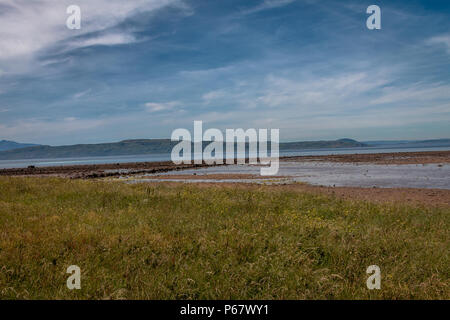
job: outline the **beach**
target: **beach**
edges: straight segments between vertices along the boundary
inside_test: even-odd
[[[0,170],[0,266],[5,272],[0,273],[0,299],[448,299],[448,239],[450,204],[450,189],[432,187],[441,180],[448,181],[450,152],[300,157],[281,159],[279,176],[260,177],[258,166],[244,165],[207,166],[203,165],[175,165],[167,162],[10,169]],[[370,177],[386,172],[390,175],[405,171],[407,176],[420,177],[419,173],[432,174],[429,179],[412,179],[418,183],[429,183],[424,188],[396,187],[360,187],[362,181],[390,184],[391,180],[375,180]],[[65,291],[66,267],[75,264],[81,268],[83,276],[83,290]],[[383,276],[383,290],[371,291],[366,288],[366,267],[373,264],[380,265]],[[339,170],[344,170],[344,180],[356,186],[329,186],[308,182],[308,176],[318,175],[322,180],[339,176]],[[394,181],[412,183],[401,175]]]
[[[153,162],[88,165],[7,169],[0,170],[0,176],[60,177],[74,179],[108,179],[129,183],[163,183],[167,184],[186,183],[196,183],[203,188],[217,184],[226,185],[242,185],[246,188],[257,188],[261,186],[319,194],[331,195],[345,199],[355,199],[376,202],[419,203],[432,206],[450,206],[450,151],[435,151],[431,152],[406,152],[390,153],[287,157],[281,157],[279,175],[261,178],[258,166],[244,165],[229,165],[211,166],[195,164],[174,165],[170,162]]]

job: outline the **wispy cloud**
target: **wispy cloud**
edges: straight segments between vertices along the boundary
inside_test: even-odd
[[[224,90],[214,90],[216,91],[211,91],[202,95],[202,98],[203,100],[206,104],[210,103],[215,100],[223,98],[225,95],[226,94]]]
[[[370,101],[371,104],[382,104],[403,103],[423,101],[427,101],[431,102],[434,101],[438,102],[443,100],[450,101],[450,84],[434,83],[415,83],[417,84],[412,84],[407,87],[386,87],[382,89],[378,97]]]
[[[223,75],[225,73],[234,71],[236,68],[232,65],[228,65],[230,66],[225,66],[216,68],[212,68],[196,70],[183,70],[179,72],[180,75],[185,77],[194,78],[201,78],[208,77],[219,74]]]
[[[87,89],[87,90],[82,91],[74,94],[73,97],[75,99],[79,99],[87,95],[92,91],[91,89]]]
[[[178,3],[182,0],[135,0],[131,1],[113,0],[78,0],[77,5],[81,7],[82,28],[78,30],[69,30],[66,26],[67,13],[66,8],[74,2],[70,0],[53,1],[49,0],[37,0],[33,1],[21,0],[0,0],[0,4],[4,9],[0,15],[0,65],[8,69],[8,62],[29,60],[58,44],[63,42],[71,48],[76,48],[95,45],[115,45],[133,42],[137,39],[125,31],[117,30],[113,33],[95,37],[89,37],[83,41],[80,36],[88,36],[97,32],[104,31],[117,25],[138,12],[151,12],[172,4]],[[72,42],[70,38],[76,38]]]
[[[176,101],[171,101],[173,102],[157,103],[153,102],[149,102],[145,103],[146,110],[149,112],[158,112],[171,110],[176,107],[180,105],[180,103]]]
[[[137,40],[135,36],[131,34],[123,33],[110,33],[112,34],[107,34],[95,37],[83,39],[83,40],[72,42],[72,47],[78,48],[79,47],[86,47],[98,45],[109,46],[127,44],[136,42]]]
[[[349,106],[354,99],[368,93],[373,90],[390,82],[383,73],[376,75],[370,75],[365,72],[357,72],[355,73],[343,73],[326,77],[318,77],[301,80],[285,78],[279,76],[269,75],[265,81],[265,88],[264,93],[257,98],[255,103],[259,105],[264,105],[271,108],[282,107],[294,107],[299,110],[313,112],[328,112],[331,110],[335,110],[340,107]]]
[[[264,0],[262,3],[252,8],[243,11],[242,13],[245,14],[251,14],[265,10],[281,7],[288,5],[292,3],[297,0]]]
[[[32,139],[38,132],[40,136],[61,135],[77,133],[81,130],[85,130],[98,128],[102,126],[106,123],[104,119],[78,119],[74,117],[68,117],[63,119],[48,120],[38,119],[24,119],[16,121],[7,125],[3,124],[0,124],[0,131],[2,135],[11,139]]]
[[[450,34],[446,35],[443,35],[435,36],[428,40],[428,44],[441,46],[446,49],[446,50],[450,55]]]
[[[179,127],[192,127],[192,120],[203,120],[207,126],[220,128],[243,127],[271,127],[280,129],[282,139],[315,139],[345,137],[378,139],[392,134],[391,139],[450,135],[449,126],[450,76],[447,71],[450,43],[448,10],[425,0],[414,2],[403,0],[382,5],[384,26],[382,32],[372,32],[365,27],[366,5],[357,0],[341,1],[325,0],[263,0],[243,2],[239,0],[215,1],[168,0],[32,0],[0,0],[0,79],[0,135],[10,139],[31,140],[41,143],[66,143],[148,137],[170,137],[171,129]],[[66,26],[68,4],[78,4],[82,10],[82,30],[69,30]]]

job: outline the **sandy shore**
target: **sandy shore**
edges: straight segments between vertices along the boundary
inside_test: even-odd
[[[85,165],[75,165],[48,167],[36,167],[32,166],[27,168],[0,169],[0,176],[56,176],[75,179],[82,178],[86,179],[91,178],[98,178],[115,176],[119,176],[125,174],[129,175],[151,173],[159,173],[187,169],[204,167],[207,165],[193,164],[186,164],[176,165],[169,161],[164,162],[150,162],[128,163],[107,164]]]

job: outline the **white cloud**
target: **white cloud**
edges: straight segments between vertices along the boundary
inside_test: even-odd
[[[87,89],[87,90],[80,92],[74,94],[73,97],[75,99],[79,99],[87,95],[91,92],[91,89]]]
[[[119,33],[114,33],[112,34],[107,34],[79,41],[74,42],[74,47],[87,47],[91,46],[100,45],[108,46],[125,44],[132,43],[136,42],[136,38],[131,34]]]
[[[0,116],[0,132],[3,139],[18,141],[29,141],[42,144],[55,144],[57,145],[71,143],[98,143],[102,141],[116,141],[133,138],[168,138],[173,128],[169,125],[162,125],[162,119],[146,112],[141,112],[133,113],[127,112],[126,114],[114,115],[102,117],[88,118],[80,118],[72,116],[51,119],[45,118],[30,118],[17,120],[9,123],[1,123],[2,118]],[[182,117],[176,117],[177,120]]]
[[[338,73],[332,76],[316,76],[310,72],[300,73],[289,77],[282,73],[269,75],[259,81],[254,81],[251,86],[241,91],[237,86],[205,93],[202,97],[202,101],[212,101],[216,98],[223,105],[234,109],[224,108],[222,112],[213,112],[201,115],[201,120],[210,121],[209,125],[219,127],[224,123],[237,127],[264,127],[281,128],[284,136],[294,139],[323,136],[325,131],[331,136],[337,136],[340,132],[370,128],[396,128],[417,124],[426,125],[450,120],[450,111],[448,102],[450,98],[450,86],[442,83],[418,83],[399,85],[392,85],[398,83],[395,70],[382,68],[374,72],[356,72]],[[238,108],[240,112],[234,112]]]
[[[299,111],[316,113],[327,112],[350,105],[351,101],[389,82],[382,73],[379,75],[369,75],[365,72],[341,74],[330,77],[311,77],[301,80],[294,80],[272,75],[268,76],[265,81],[265,88],[262,94],[258,96],[254,103],[257,106],[265,106],[273,108],[283,107],[284,108],[294,107]]]
[[[167,111],[172,109],[175,107],[180,105],[180,103],[176,101],[172,101],[172,102],[161,103],[149,102],[145,103],[146,110],[153,113],[154,112]]]
[[[226,93],[222,90],[214,90],[216,91],[211,91],[207,93],[202,95],[202,100],[207,104],[211,103],[213,101],[224,97]]]
[[[100,119],[79,119],[72,117],[67,117],[67,118],[51,121],[39,119],[22,119],[8,125],[0,124],[0,132],[5,136],[11,139],[30,139],[38,135],[38,137],[55,135],[59,136],[64,134],[77,133],[84,130],[93,129],[103,126],[106,122]]]
[[[427,84],[420,83],[411,85],[406,88],[390,87],[383,88],[381,95],[377,98],[370,101],[371,104],[378,104],[401,103],[423,101],[436,101],[440,99],[450,100],[450,85],[434,84]]]
[[[59,43],[66,41],[70,48],[88,46],[97,44],[104,45],[114,45],[132,42],[136,40],[130,33],[117,31],[79,41],[77,37],[100,32],[103,33],[138,12],[152,12],[169,5],[178,3],[182,0],[135,0],[131,1],[115,0],[76,0],[77,5],[81,8],[82,25],[80,30],[69,30],[66,26],[66,21],[69,16],[66,12],[67,7],[73,4],[73,0],[63,0],[59,1],[51,0],[0,0],[1,11],[0,16],[0,66],[8,69],[10,61],[16,62],[15,67],[27,61],[31,64],[33,58],[41,52]],[[17,72],[17,70],[6,70],[10,72]],[[77,40],[70,41],[73,37]]]

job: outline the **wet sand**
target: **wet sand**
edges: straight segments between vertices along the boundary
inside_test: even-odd
[[[332,155],[322,156],[303,156],[283,157],[281,161],[321,161],[330,162],[353,163],[387,164],[420,164],[443,163],[450,163],[450,151],[427,151],[425,152],[407,152],[385,153],[359,154]]]
[[[251,183],[271,185],[278,184],[285,184],[306,183],[312,185],[330,187],[390,188],[441,189],[450,190],[450,164],[439,165],[435,164],[417,165],[390,165],[356,164],[328,162],[282,162],[280,167],[278,176],[259,176],[259,166],[244,166],[232,165],[224,167],[214,167],[191,169],[186,169],[182,173],[168,172],[164,173],[122,176],[121,178],[131,182],[151,182],[166,181],[193,183]]]
[[[268,179],[272,180],[275,179],[283,179],[288,178],[283,176],[273,176],[262,178],[261,176],[254,174],[230,174],[226,173],[218,174],[207,174],[203,173],[199,174],[196,173],[192,174],[176,174],[170,173],[172,174],[160,175],[159,174],[153,175],[145,175],[141,177],[144,179],[149,178],[157,180],[206,180],[204,179],[211,180],[216,180],[220,181],[227,180],[250,180],[255,179],[259,180]]]
[[[431,163],[422,163],[392,164],[361,162],[341,162],[309,159],[305,162],[303,158],[285,159],[281,161],[277,176],[260,176],[261,165],[232,165],[216,167],[207,167],[183,170],[183,172],[169,172],[157,174],[147,174],[135,176],[128,176],[129,179],[150,182],[161,180],[167,181],[190,182],[202,183],[215,182],[226,183],[224,182],[244,183],[248,182],[270,184],[281,184],[301,182],[321,186],[344,187],[385,188],[405,188],[450,189],[450,163],[434,163],[435,159],[429,158]]]

